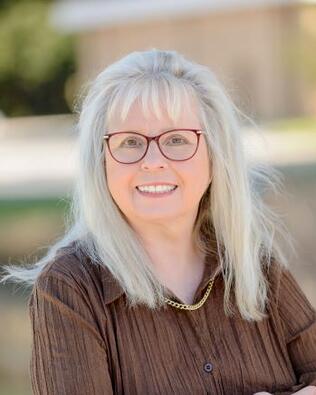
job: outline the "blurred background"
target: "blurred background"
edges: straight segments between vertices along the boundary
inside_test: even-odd
[[[261,137],[253,131],[254,125],[244,123],[244,143],[251,160],[270,163],[280,171],[284,180],[285,194],[266,197],[282,217],[294,238],[297,254],[290,254],[291,270],[311,303],[316,307],[316,21],[316,1],[272,0],[146,0],[61,1],[0,0],[0,264],[32,263],[42,256],[50,244],[63,233],[75,174],[77,153],[76,116],[72,114],[76,100],[84,92],[85,84],[106,66],[131,51],[155,48],[174,49],[198,62],[209,66],[223,83],[237,106],[257,124]],[[0,343],[0,395],[31,395],[31,389],[28,369],[31,349],[31,330],[26,305],[30,290],[21,285],[8,284],[0,287],[0,312],[1,316]]]

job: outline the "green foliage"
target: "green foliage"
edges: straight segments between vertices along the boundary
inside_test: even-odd
[[[7,2],[2,0],[0,4],[2,8],[0,14],[0,88],[1,92],[0,99],[0,109],[8,116],[57,113],[69,111],[64,95],[64,87],[68,78],[74,71],[74,61],[73,38],[56,32],[49,22],[50,2],[46,1],[29,1]]]
[[[289,118],[279,119],[269,122],[264,123],[265,128],[272,131],[283,132],[289,133],[290,132],[305,132],[316,133],[316,117],[310,116],[304,116],[306,117]]]
[[[59,215],[70,210],[70,202],[69,198],[39,198],[37,199],[12,199],[8,200],[0,199],[0,214],[1,222],[3,221],[20,219],[27,215],[48,214],[46,213],[52,214],[51,213]]]

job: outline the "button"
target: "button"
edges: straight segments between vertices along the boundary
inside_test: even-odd
[[[205,372],[210,373],[213,369],[213,365],[210,363],[205,363],[204,366],[204,370]]]

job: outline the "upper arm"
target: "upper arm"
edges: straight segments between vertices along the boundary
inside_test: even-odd
[[[75,285],[57,276],[50,274],[45,274],[35,283],[29,304],[29,309],[32,331],[32,354],[30,364],[31,381],[34,394],[48,395],[113,394],[112,385],[108,369],[107,352],[105,344],[100,333],[91,307],[86,297],[77,289]]]

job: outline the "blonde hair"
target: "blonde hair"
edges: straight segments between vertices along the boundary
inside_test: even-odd
[[[232,314],[229,298],[233,286],[237,306],[243,319],[260,320],[265,317],[265,307],[267,299],[267,282],[264,275],[264,268],[269,266],[273,259],[287,267],[288,261],[275,237],[277,232],[289,241],[286,229],[278,216],[264,202],[262,185],[275,191],[282,185],[277,171],[268,165],[250,165],[243,150],[240,116],[244,114],[237,108],[213,73],[207,67],[188,60],[176,51],[152,50],[133,52],[107,67],[92,82],[82,102],[78,123],[79,141],[79,170],[71,203],[71,220],[64,235],[48,250],[47,254],[32,266],[4,266],[7,273],[0,282],[10,280],[33,284],[46,265],[54,259],[58,250],[74,241],[93,262],[107,267],[123,288],[131,305],[141,303],[153,309],[164,305],[163,288],[151,270],[151,261],[138,236],[133,230],[111,196],[107,184],[104,163],[103,135],[111,116],[118,111],[124,119],[135,99],[140,100],[145,114],[152,108],[159,117],[162,103],[172,119],[176,119],[185,100],[192,96],[197,100],[200,118],[204,129],[212,171],[212,181],[201,200],[193,231],[196,244],[205,252],[213,251],[214,240],[225,283],[224,308],[226,315]]]

